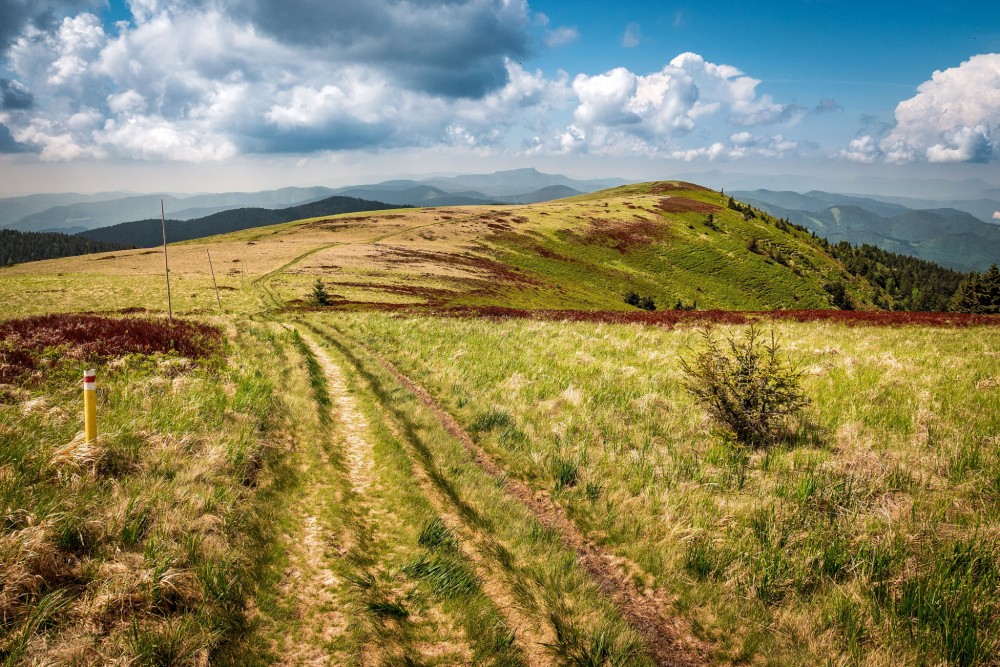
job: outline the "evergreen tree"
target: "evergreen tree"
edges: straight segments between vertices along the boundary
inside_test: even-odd
[[[326,306],[330,304],[331,300],[330,296],[325,287],[321,279],[317,277],[310,294],[310,304],[317,306]]]
[[[956,312],[961,312],[983,314],[1000,314],[1000,268],[994,263],[984,275],[973,272],[960,284],[949,304],[949,309]]]

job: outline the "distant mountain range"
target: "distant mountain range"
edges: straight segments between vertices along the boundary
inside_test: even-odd
[[[343,196],[333,196],[322,200],[283,209],[243,208],[220,212],[192,220],[167,220],[167,240],[172,243],[309,218],[356,212],[401,208],[397,205]],[[162,242],[163,231],[160,218],[128,222],[81,232],[77,236],[97,241],[117,243],[141,248],[159,246]]]
[[[785,191],[754,190],[728,192],[735,198],[773,215],[801,225],[832,242],[847,241],[853,244],[867,243],[894,252],[922,258],[960,271],[983,270],[1000,260],[1000,225],[978,218],[967,211],[951,207],[913,209],[900,202],[914,203],[914,200],[896,197],[862,197],[818,191],[800,193]],[[919,203],[941,204],[933,200],[919,200]]]
[[[628,183],[622,179],[578,180],[555,174],[545,174],[530,168],[507,171],[450,177],[434,177],[418,180],[394,180],[375,184],[330,188],[321,186],[304,188],[292,187],[252,193],[236,192],[217,194],[159,194],[107,193],[83,195],[69,193],[0,199],[0,227],[28,231],[58,231],[74,233],[157,216],[162,198],[168,215],[175,220],[190,220],[237,208],[284,208],[321,200],[336,195],[401,205],[426,206],[535,203],[587,193]]]

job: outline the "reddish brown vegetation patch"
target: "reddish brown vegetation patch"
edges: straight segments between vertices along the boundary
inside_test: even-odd
[[[667,238],[669,229],[662,221],[647,219],[637,215],[634,221],[625,221],[598,219],[592,220],[590,227],[580,240],[584,243],[594,245],[609,245],[620,252],[625,253],[631,248],[638,245],[644,245]]]
[[[216,353],[221,347],[221,330],[213,326],[186,321],[139,318],[116,318],[87,314],[55,314],[6,321],[0,324],[0,383],[11,383],[38,367],[41,356],[47,351],[58,348],[61,357],[90,361],[120,356],[132,353],[150,354],[160,352],[173,352],[190,358],[203,358]]]
[[[537,284],[537,281],[513,269],[507,265],[484,257],[471,254],[438,252],[395,247],[380,256],[381,261],[398,264],[423,262],[443,266],[464,268],[483,273],[484,277],[492,281],[496,279],[509,282],[518,283]]]
[[[660,198],[656,206],[662,211],[669,213],[698,212],[699,213],[713,213],[723,210],[722,206],[683,197],[672,196]]]
[[[327,218],[308,223],[304,226],[307,228],[332,228],[334,227],[339,229],[352,228],[362,225],[368,225],[385,220],[390,220],[408,217],[402,214],[386,214],[384,215],[366,216],[362,215],[333,218]]]
[[[563,262],[573,262],[571,258],[567,257],[540,245],[529,245],[525,248],[533,251],[538,255],[547,259],[551,259]]]
[[[746,324],[753,321],[768,320],[807,322],[837,322],[853,326],[878,326],[895,327],[908,325],[942,327],[1000,326],[1000,316],[938,312],[803,310],[749,311],[728,311],[718,310],[688,311],[670,310],[650,312],[628,311],[534,310],[487,306],[461,306],[435,309],[399,308],[417,314],[430,314],[451,317],[481,317],[497,319],[526,319],[624,324],[639,324],[669,327],[684,324]]]
[[[651,194],[658,194],[666,192],[681,191],[696,191],[713,192],[710,188],[688,182],[659,182],[654,184],[651,189]]]

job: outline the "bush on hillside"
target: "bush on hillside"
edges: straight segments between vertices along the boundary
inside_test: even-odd
[[[630,291],[624,296],[624,301],[628,304],[641,309],[649,311],[656,311],[656,306],[655,301],[653,297],[640,295],[634,291]]]
[[[730,431],[741,444],[758,447],[771,443],[781,435],[784,422],[808,403],[800,387],[801,371],[782,358],[773,331],[767,339],[756,325],[752,324],[741,335],[731,334],[720,340],[709,330],[702,333],[705,349],[690,359],[681,358],[684,386],[718,423]]]

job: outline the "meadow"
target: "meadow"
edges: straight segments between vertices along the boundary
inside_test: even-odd
[[[840,324],[775,323],[774,328],[789,357],[804,368],[804,389],[811,402],[790,442],[758,451],[743,451],[717,431],[682,388],[678,359],[700,346],[697,330],[597,324],[340,314],[309,319],[380,351],[429,391],[515,477],[554,498],[586,535],[628,562],[641,586],[670,591],[673,607],[710,648],[713,661],[776,664],[991,664],[1000,648],[996,601],[1000,586],[997,498],[1000,493],[1000,336],[994,328],[851,327]]]
[[[290,223],[170,246],[176,324],[166,323],[161,252],[127,251],[25,264],[0,270],[0,658],[4,665],[60,664],[639,665],[994,665],[1000,652],[1000,334],[995,317],[876,312],[873,287],[848,275],[801,231],[725,209],[717,192],[648,184],[538,206],[391,211]],[[751,320],[774,333],[785,357],[799,368],[808,405],[781,441],[755,450],[737,445],[683,389],[681,363],[703,349],[702,331],[737,336]],[[81,439],[80,372],[98,369],[101,436],[95,444]],[[663,303],[699,301],[699,310],[640,311],[622,299],[630,288]],[[857,311],[827,310],[829,280],[843,280]],[[306,307],[305,297],[318,277],[335,297],[333,308]],[[216,305],[205,251],[211,251],[223,305]],[[822,310],[750,311],[785,305]]]

